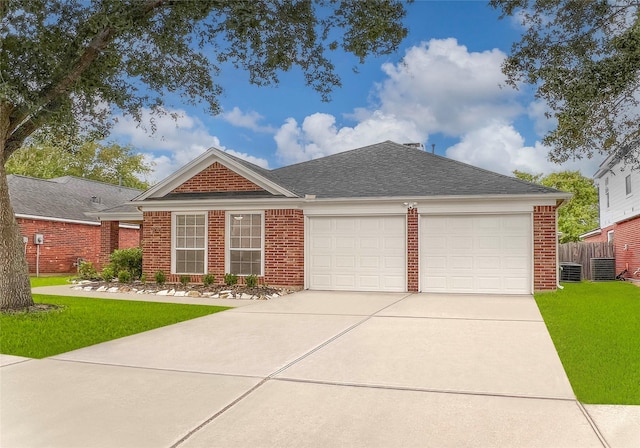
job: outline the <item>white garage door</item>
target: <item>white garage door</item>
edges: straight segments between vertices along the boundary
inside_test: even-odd
[[[420,227],[420,287],[423,292],[480,293],[530,294],[532,286],[532,239],[530,214],[513,215],[441,216],[421,216]]]
[[[369,216],[365,217],[309,217],[309,245],[308,272],[310,289],[327,290],[378,291],[406,291],[406,218],[402,216]]]

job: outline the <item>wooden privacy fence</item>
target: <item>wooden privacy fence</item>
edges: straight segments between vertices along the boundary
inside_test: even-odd
[[[613,242],[598,242],[594,243],[580,242],[572,242],[559,245],[559,263],[568,262],[582,264],[582,271],[583,279],[592,280],[591,275],[591,258],[615,258],[614,247]]]

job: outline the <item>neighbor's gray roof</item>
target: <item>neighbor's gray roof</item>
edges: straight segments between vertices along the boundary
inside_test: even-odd
[[[99,222],[97,218],[84,215],[88,212],[97,212],[124,204],[140,194],[140,190],[69,176],[61,177],[48,180],[16,175],[8,175],[8,181],[11,203],[15,213],[25,215],[91,222]]]
[[[272,179],[301,196],[308,194],[319,198],[437,196],[464,195],[509,195],[558,193],[558,190],[549,188],[485,170],[411,147],[389,141],[380,143],[293,165],[287,166],[268,172]]]

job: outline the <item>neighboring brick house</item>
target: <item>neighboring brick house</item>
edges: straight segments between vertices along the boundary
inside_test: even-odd
[[[600,228],[582,235],[583,242],[613,242],[616,261],[616,275],[626,270],[625,276],[640,279],[640,171],[625,167],[621,161],[615,161],[614,156],[610,155],[600,166],[594,177],[594,181],[599,191],[599,208]]]
[[[557,207],[571,195],[441,157],[411,146],[389,141],[269,171],[213,148],[129,203],[137,208],[143,221],[143,268],[148,278],[161,269],[172,282],[189,273],[193,282],[200,282],[204,273],[213,273],[219,281],[225,273],[257,275],[262,283],[322,290],[405,291],[472,293],[527,294],[540,290],[554,290],[557,285]],[[104,213],[102,220],[116,219]]]
[[[10,198],[25,244],[25,251],[30,273],[69,273],[76,272],[78,260],[82,259],[93,263],[99,268],[103,260],[100,260],[102,227],[98,218],[86,215],[125,203],[141,193],[139,190],[68,176],[51,179],[41,179],[9,174],[8,179]],[[118,226],[116,248],[126,248],[140,246],[140,230],[138,224],[123,224]],[[42,235],[42,244],[36,244],[36,235]]]

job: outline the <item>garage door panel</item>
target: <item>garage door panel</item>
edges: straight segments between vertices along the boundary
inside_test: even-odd
[[[308,268],[309,289],[406,291],[406,216],[327,217],[316,217],[309,217],[310,261]],[[322,238],[321,244],[314,244],[317,238]],[[329,239],[329,245],[324,239]]]
[[[387,256],[383,258],[383,267],[396,273],[395,275],[397,276],[397,273],[402,271],[403,273],[406,268],[406,259],[404,255],[400,256]],[[393,276],[395,274],[390,274]],[[402,276],[404,279],[404,274]]]
[[[430,292],[450,292],[531,293],[532,260],[531,216],[526,214],[516,215],[503,214],[497,215],[454,216],[422,216],[420,223],[420,290]]]

